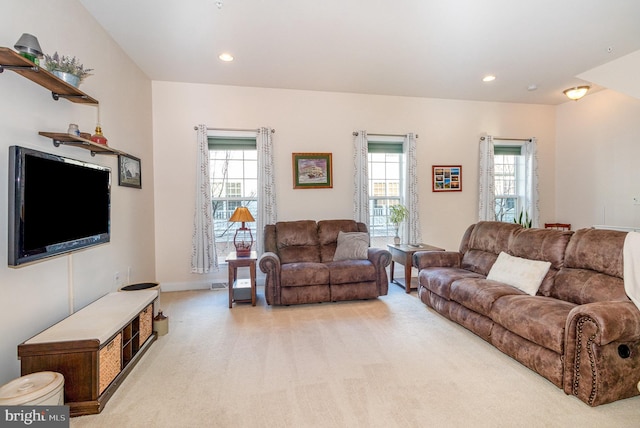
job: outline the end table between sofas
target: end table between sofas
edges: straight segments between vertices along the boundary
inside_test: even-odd
[[[443,251],[445,249],[425,244],[414,245],[400,244],[388,244],[388,249],[392,256],[392,260],[390,266],[390,281],[402,287],[402,283],[394,280],[394,274],[395,262],[402,264],[404,266],[405,276],[405,283],[404,285],[406,293],[411,293],[411,287],[412,259],[414,253],[420,251]]]

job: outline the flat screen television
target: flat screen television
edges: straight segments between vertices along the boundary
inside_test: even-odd
[[[8,234],[8,266],[16,266],[110,241],[110,212],[111,172],[110,168],[18,146],[10,146],[9,151]]]

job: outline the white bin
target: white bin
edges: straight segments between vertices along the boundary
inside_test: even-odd
[[[44,371],[26,375],[16,379],[0,387],[0,406],[27,405],[64,405],[64,378],[62,374],[56,372]]]

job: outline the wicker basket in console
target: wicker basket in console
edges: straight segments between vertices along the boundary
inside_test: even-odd
[[[139,323],[140,347],[152,333],[153,327],[153,306],[154,305],[150,304],[140,313],[139,318]]]
[[[122,333],[118,333],[110,342],[99,351],[99,393],[100,395],[120,372],[122,364],[121,356],[122,346]]]

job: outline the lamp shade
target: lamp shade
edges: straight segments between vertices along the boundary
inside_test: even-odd
[[[578,100],[582,98],[587,93],[590,88],[590,86],[579,86],[567,89],[563,92],[569,99],[577,101]]]
[[[19,40],[15,43],[14,47],[17,51],[39,57],[43,56],[42,50],[36,37],[28,33],[23,33]]]
[[[238,207],[234,212],[229,220],[231,222],[254,222],[255,220],[254,218],[247,207]]]

